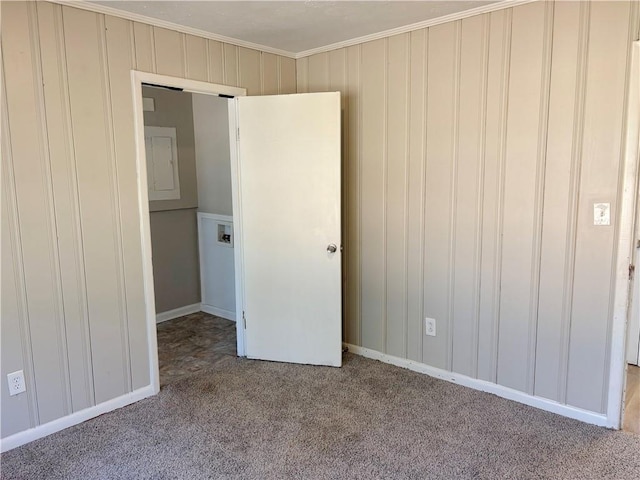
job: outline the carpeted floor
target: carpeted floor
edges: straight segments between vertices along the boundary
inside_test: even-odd
[[[347,353],[343,369],[261,362],[228,357],[209,369],[164,387],[159,395],[3,454],[2,459],[2,479],[198,479],[221,478],[262,479],[365,479],[498,478],[521,479],[636,479],[640,470],[640,436],[598,428],[489,395]]]

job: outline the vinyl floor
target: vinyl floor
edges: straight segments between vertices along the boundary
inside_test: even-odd
[[[165,386],[202,370],[213,366],[222,360],[229,357],[236,357],[236,323],[231,321],[202,312],[198,312],[161,323],[157,327],[158,351],[161,387]]]

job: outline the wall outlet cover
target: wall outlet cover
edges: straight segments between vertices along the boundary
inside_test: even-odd
[[[425,334],[429,336],[436,336],[436,320],[432,318],[427,317],[426,319],[425,317]]]
[[[22,393],[26,391],[26,387],[23,370],[18,371],[7,374],[7,378],[10,396],[16,395]]]

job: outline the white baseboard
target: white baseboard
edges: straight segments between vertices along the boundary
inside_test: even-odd
[[[15,434],[0,440],[0,451],[3,453],[28,443],[47,436],[67,428],[81,423],[90,419],[133,403],[156,394],[152,385],[150,385],[105,402],[92,407],[87,408],[47,423]]]
[[[201,311],[201,306],[200,302],[195,304],[189,305],[168,311],[156,314],[156,323],[159,323],[170,320]]]
[[[460,374],[444,370],[414,361],[385,354],[371,349],[349,344],[344,344],[352,353],[427,375],[453,383],[461,385],[477,390],[493,394],[503,398],[511,400],[570,418],[599,426],[611,427],[606,415],[559,403],[555,401],[531,395],[503,386],[482,380],[476,379]]]
[[[213,315],[230,320],[236,322],[236,316],[235,312],[230,311],[226,310],[220,308],[205,304],[201,304],[200,307],[201,311]]]

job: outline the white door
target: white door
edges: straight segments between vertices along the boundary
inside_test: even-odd
[[[332,366],[341,366],[341,215],[340,194],[341,178],[340,93],[304,94],[237,98],[239,135],[239,164],[238,168],[244,296],[245,346],[247,358]]]

